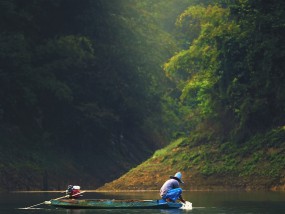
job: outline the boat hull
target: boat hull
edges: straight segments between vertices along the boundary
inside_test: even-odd
[[[62,199],[60,200],[52,200],[50,201],[52,206],[64,208],[69,209],[178,209],[182,207],[182,203],[171,202],[167,202],[163,200],[98,200],[84,200],[66,199]]]

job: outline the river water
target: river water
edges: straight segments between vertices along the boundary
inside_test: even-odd
[[[55,198],[61,197],[64,194],[58,193],[18,193],[0,193],[0,213],[3,214],[78,214],[135,214],[190,214],[206,214],[210,213],[229,214],[280,214],[285,213],[285,192],[184,192],[183,195],[186,200],[192,202],[193,206],[193,210],[69,210],[58,208],[58,209],[45,205],[41,205],[34,207],[37,209],[20,209]],[[158,199],[158,192],[135,192],[113,193],[104,193],[86,192],[82,198],[83,199],[154,199]]]

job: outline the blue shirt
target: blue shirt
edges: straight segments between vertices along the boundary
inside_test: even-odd
[[[166,181],[163,185],[160,190],[160,195],[161,197],[166,194],[169,190],[177,188],[179,188],[179,182],[177,180],[173,179],[170,179]]]

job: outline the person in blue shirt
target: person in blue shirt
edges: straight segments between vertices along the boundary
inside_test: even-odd
[[[185,203],[185,201],[182,197],[182,190],[179,186],[179,185],[184,183],[182,180],[182,176],[181,172],[177,172],[174,176],[170,176],[170,179],[166,181],[163,185],[160,190],[160,195],[162,199],[168,202],[175,202],[178,198],[181,202]]]

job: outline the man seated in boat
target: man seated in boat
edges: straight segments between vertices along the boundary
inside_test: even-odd
[[[164,200],[168,202],[175,202],[178,198],[181,202],[185,203],[185,201],[182,197],[182,190],[179,186],[179,185],[184,183],[182,180],[182,176],[181,172],[177,172],[174,176],[170,176],[170,179],[166,181],[163,185],[160,190],[160,195],[162,198]]]
[[[68,187],[66,191],[66,193],[68,196],[68,198],[72,199],[76,199],[80,197],[80,186],[74,185],[68,185]]]

